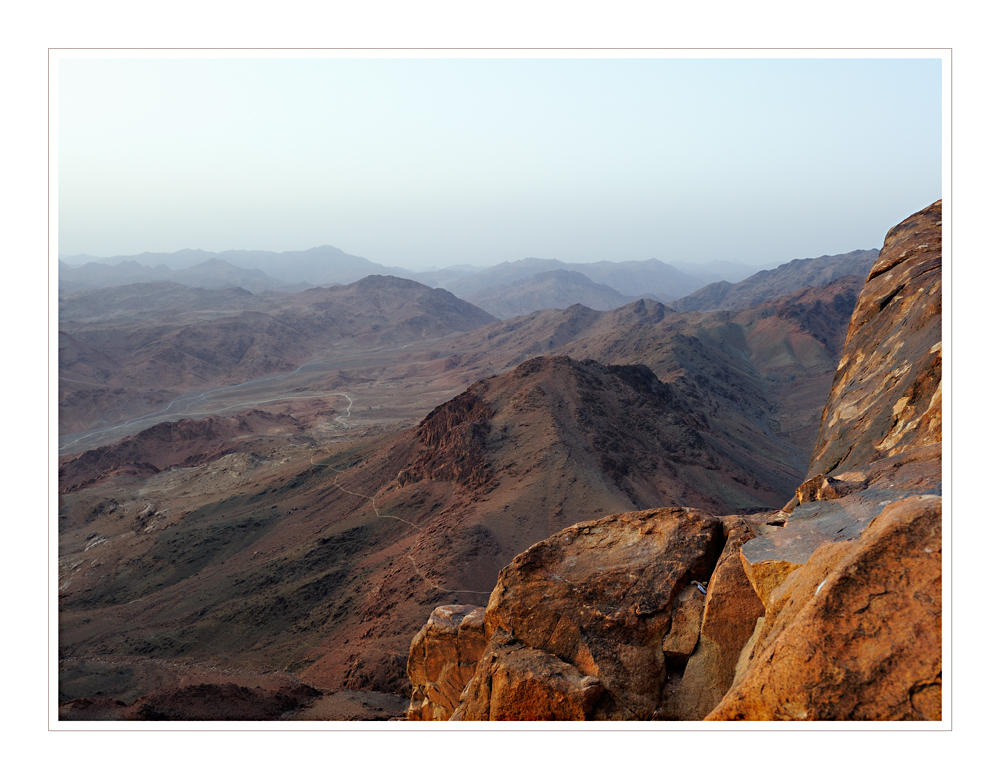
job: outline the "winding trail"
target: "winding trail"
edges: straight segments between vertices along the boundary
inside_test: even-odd
[[[418,576],[429,586],[439,591],[447,593],[472,594],[483,594],[490,595],[492,591],[483,591],[448,589],[440,586],[427,577],[420,569],[412,554],[422,534],[422,528],[411,521],[395,515],[382,514],[375,502],[375,496],[370,496],[355,492],[344,487],[339,482],[339,476],[346,472],[329,466],[337,474],[333,480],[333,484],[343,492],[369,501],[375,514],[379,518],[390,518],[410,526],[416,530],[418,534],[406,555]],[[315,454],[310,460],[310,464],[316,465]]]

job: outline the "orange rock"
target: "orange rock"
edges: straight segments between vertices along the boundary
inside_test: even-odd
[[[942,641],[941,624],[941,499],[937,495],[914,496],[888,505],[857,540],[824,545],[771,596],[773,626],[761,639],[757,654],[745,673],[706,720],[924,720],[941,718]]]
[[[820,433],[810,467],[810,474],[837,474],[922,445],[941,441],[941,317],[942,205],[940,200],[889,231],[885,243],[858,300],[847,335],[844,351],[821,422]]]
[[[693,581],[707,581],[723,544],[723,527],[717,518],[689,509],[661,509],[612,516],[573,526],[529,548],[501,572],[485,615],[487,635],[502,630],[524,645],[575,667],[581,675],[598,678],[605,690],[590,714],[594,719],[649,719],[659,704],[666,673],[663,642],[670,629],[677,596]],[[466,695],[481,702],[494,682],[486,654]],[[529,718],[535,708],[503,713],[506,718]]]
[[[546,652],[524,646],[503,629],[498,629],[491,637],[473,680],[462,697],[460,707],[451,719],[468,721],[487,720],[585,720],[604,690],[600,681],[592,676],[584,675],[575,667]]]
[[[411,643],[407,672],[413,688],[407,718],[411,720],[448,720],[457,706],[462,692],[473,675],[486,644],[483,622],[484,611],[483,607],[452,605],[437,607]]]
[[[690,585],[680,593],[674,603],[670,630],[663,640],[662,648],[667,661],[687,660],[694,651],[700,634],[705,598],[696,585]]]
[[[754,631],[757,620],[763,612],[760,600],[748,580],[741,564],[740,547],[754,535],[743,524],[728,519],[730,530],[725,547],[708,585],[704,603],[704,612],[697,647],[684,668],[682,678],[665,702],[660,716],[664,719],[701,720],[717,705],[731,685],[741,650]]]
[[[814,476],[802,484],[785,510],[792,510],[783,529],[746,543],[741,554],[747,574],[766,609],[739,659],[734,686],[709,719],[939,719],[941,670],[941,386],[941,201],[910,217],[887,234],[885,245],[858,299],[809,470]]]

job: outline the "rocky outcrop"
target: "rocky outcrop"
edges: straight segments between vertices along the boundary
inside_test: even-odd
[[[717,518],[689,509],[665,509],[624,514],[575,525],[528,549],[501,572],[485,614],[486,631],[491,637],[501,631],[521,645],[517,647],[505,638],[495,646],[495,657],[485,656],[467,692],[463,719],[528,719],[541,710],[536,702],[512,709],[519,696],[495,697],[491,691],[500,679],[508,690],[525,683],[528,660],[545,653],[549,679],[559,678],[558,689],[580,703],[566,710],[550,712],[555,718],[650,719],[658,708],[668,671],[663,646],[677,614],[679,624],[690,620],[690,583],[707,580],[724,545],[724,527]],[[667,640],[668,646],[685,644],[680,636]],[[591,701],[597,682],[603,691]],[[575,668],[578,677],[563,666]],[[532,683],[536,692],[541,681]]]
[[[484,611],[482,607],[454,605],[436,607],[425,625],[411,642],[407,673],[413,687],[407,718],[411,720],[448,720],[458,705],[461,694],[472,677],[486,645],[483,620]]]
[[[826,543],[771,592],[760,630],[746,650],[745,674],[707,718],[711,720],[928,720],[941,718],[942,653],[941,648],[941,502],[938,496],[921,495],[890,503],[855,541]]]
[[[810,466],[811,476],[784,509],[791,512],[781,529],[747,542],[740,550],[744,571],[766,609],[739,660],[734,685],[707,719],[856,719],[871,720],[940,719],[942,662],[941,607],[941,202],[937,202],[893,228],[858,300]]]
[[[572,665],[547,652],[525,646],[501,628],[494,632],[477,668],[476,675],[462,696],[461,704],[451,719],[460,721],[495,720],[534,720],[543,721],[588,719],[605,688],[597,678],[584,674]]]
[[[810,467],[810,475],[836,475],[898,453],[941,441],[941,261],[941,200],[892,229],[858,299],[849,327],[845,347],[821,423],[820,433]]]
[[[494,415],[492,408],[474,389],[469,389],[457,397],[435,408],[416,428],[416,439],[425,447],[409,467],[399,473],[397,480],[401,486],[427,479],[455,482],[471,488],[488,488],[495,485],[495,477],[486,456],[486,445],[490,432],[490,420]]]
[[[755,536],[748,522],[735,517],[728,517],[724,519],[727,532],[726,545],[708,583],[698,626],[686,656],[672,656],[665,641],[664,647],[667,663],[675,667],[678,683],[670,691],[658,716],[662,719],[677,720],[698,720],[707,715],[722,698],[731,685],[742,647],[754,633],[757,621],[763,612],[762,604],[747,579],[741,563],[740,549],[744,543]]]
[[[484,616],[487,647],[453,719],[940,720],[942,679],[940,203],[936,203],[892,230],[859,298],[806,480],[782,511],[752,516],[713,517],[690,508],[642,511],[575,525],[530,548],[502,571]]]

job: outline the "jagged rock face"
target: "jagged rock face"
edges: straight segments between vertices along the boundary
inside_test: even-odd
[[[485,615],[486,634],[492,638],[453,719],[876,719],[935,719],[941,717],[940,208],[939,202],[894,228],[861,294],[810,468],[812,474],[782,511],[756,517],[711,517],[690,509],[637,512],[573,526],[532,547],[502,571]],[[708,579],[704,603],[691,591]]]
[[[594,685],[582,677],[594,677],[604,689],[589,711],[582,705],[564,713],[598,719],[651,719],[659,704],[667,672],[663,644],[671,629],[673,615],[683,608],[685,590],[691,582],[707,580],[723,547],[723,525],[717,518],[689,509],[663,509],[610,516],[596,521],[577,524],[531,547],[501,572],[484,618],[488,635],[503,631],[529,650],[537,650],[576,669],[581,676],[573,682],[587,701]],[[510,708],[517,697],[506,698],[505,710],[495,710],[484,702],[493,700],[490,690],[497,667],[510,678],[514,664],[485,657],[464,697],[479,702],[461,715],[466,719],[530,719],[538,712],[535,704],[523,709]],[[516,665],[522,668],[523,652]],[[533,666],[524,660],[523,669]]]
[[[458,705],[462,692],[473,675],[486,645],[483,620],[484,608],[474,606],[450,605],[436,608],[425,625],[411,643],[407,673],[413,687],[410,705],[406,716],[410,720],[448,720]]]
[[[940,200],[891,230],[858,300],[848,332],[845,348],[821,424],[820,434],[810,468],[810,474],[836,474],[876,460],[941,440],[941,234],[942,206]]]
[[[816,551],[807,564],[794,571],[771,595],[761,631],[747,651],[752,654],[745,674],[707,720],[940,720],[942,665],[941,642],[941,502],[938,496],[917,496],[889,504],[855,541],[826,544]]]
[[[740,551],[743,569],[766,609],[739,658],[734,685],[708,719],[941,719],[941,636],[941,202],[937,202],[893,228],[859,298],[810,467],[813,476],[801,485],[784,511],[791,511],[783,528],[747,542]]]
[[[416,428],[416,438],[425,447],[409,467],[400,472],[397,479],[401,486],[427,479],[442,481],[452,481],[470,488],[489,488],[495,485],[496,480],[487,458],[486,445],[490,432],[489,420],[494,416],[493,409],[473,390],[467,390],[461,395],[433,410]]]

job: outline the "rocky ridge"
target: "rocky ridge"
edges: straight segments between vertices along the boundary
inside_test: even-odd
[[[756,305],[783,295],[789,294],[806,286],[820,286],[845,275],[859,275],[866,278],[879,253],[876,249],[854,251],[846,254],[807,259],[797,259],[770,270],[763,270],[737,283],[721,281],[710,284],[685,297],[674,300],[670,305],[676,310],[684,312],[742,308]]]
[[[782,511],[724,518],[686,508],[630,513],[577,524],[533,546],[502,570],[483,617],[487,644],[476,671],[461,695],[437,700],[436,719],[453,707],[452,719],[934,720],[942,717],[940,375],[941,202],[937,202],[891,229],[855,308],[807,478]],[[415,694],[409,717],[416,719],[421,703]]]

